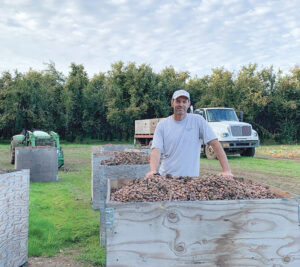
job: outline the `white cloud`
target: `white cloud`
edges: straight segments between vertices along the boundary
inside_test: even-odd
[[[151,0],[143,1],[127,1],[123,0],[103,1],[89,1],[79,0],[73,1],[55,0],[38,2],[29,0],[8,1],[4,0],[0,12],[0,58],[1,62],[0,71],[18,69],[23,72],[30,68],[44,68],[43,63],[52,60],[61,71],[68,73],[71,62],[83,64],[91,76],[95,73],[107,71],[112,63],[121,60],[125,62],[134,61],[139,64],[144,63],[150,64],[156,72],[171,64],[178,70],[188,70],[194,75],[200,76],[209,73],[212,68],[223,66],[237,71],[240,66],[253,62],[263,65],[270,64],[292,68],[294,62],[300,62],[299,50],[300,28],[298,16],[299,2],[292,0],[265,1],[255,0],[248,1],[228,0],[224,1],[216,0],[191,1],[186,0],[166,1]]]

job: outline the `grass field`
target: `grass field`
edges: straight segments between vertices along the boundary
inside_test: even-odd
[[[280,175],[285,176],[296,177],[294,178],[300,177],[300,166],[299,162],[294,161],[282,160],[276,160],[261,158],[256,158],[258,157],[251,158],[236,156],[228,156],[228,161],[229,159],[230,166],[233,170],[236,169],[242,169],[246,171],[254,171],[267,174],[268,175]],[[213,165],[218,166],[219,162],[216,160],[214,161],[204,158],[201,159],[201,163]],[[221,172],[221,167],[220,170]]]
[[[68,253],[69,250],[76,250],[76,259],[82,262],[82,266],[94,265],[97,266],[104,266],[105,262],[105,250],[99,246],[99,211],[94,211],[91,206],[91,193],[90,189],[91,181],[91,145],[63,144],[65,159],[65,171],[59,171],[59,181],[50,183],[30,183],[29,241],[29,256],[52,256],[57,253]],[[229,162],[234,174],[241,176],[253,177],[264,182],[268,183],[286,190],[292,188],[289,191],[300,194],[300,165],[296,155],[295,160],[287,160],[285,156],[280,157],[271,155],[270,151],[289,154],[289,149],[292,149],[297,156],[300,151],[300,146],[278,146],[266,147],[262,146],[257,152],[258,156],[264,158],[245,158],[237,156],[229,156]],[[12,169],[13,167],[9,162],[9,144],[0,144],[0,169]],[[216,160],[208,160],[201,157],[201,173],[214,173],[220,171],[219,162]],[[289,187],[286,186],[288,181]]]

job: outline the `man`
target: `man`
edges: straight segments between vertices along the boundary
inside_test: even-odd
[[[200,159],[201,145],[202,139],[206,145],[207,144],[212,146],[220,162],[222,168],[222,172],[220,175],[227,177],[233,177],[229,167],[227,158],[225,153],[215,134],[203,117],[197,114],[190,114],[186,112],[190,106],[190,96],[188,92],[184,90],[178,90],[174,92],[171,102],[171,106],[173,107],[173,115],[170,116],[159,122],[155,130],[153,141],[151,146],[152,150],[150,158],[150,171],[145,175],[148,177],[158,172],[161,153],[165,156],[163,156],[159,172],[162,175],[170,174],[174,176],[188,176],[195,177],[199,176],[200,168]]]

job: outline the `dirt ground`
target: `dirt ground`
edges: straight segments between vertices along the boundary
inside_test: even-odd
[[[78,257],[78,252],[74,250],[70,250],[68,251],[62,251],[54,256],[50,258],[48,257],[29,257],[28,262],[23,266],[26,267],[65,267],[69,266],[74,267],[90,267],[94,265],[90,264],[76,260],[77,255]]]

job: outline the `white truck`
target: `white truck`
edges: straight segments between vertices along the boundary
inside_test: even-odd
[[[202,116],[206,119],[208,123],[216,134],[226,154],[239,154],[243,156],[253,157],[255,153],[255,148],[259,146],[259,137],[256,131],[252,129],[252,125],[248,123],[242,122],[242,112],[239,120],[233,108],[217,108],[204,108],[196,109],[194,113],[196,113]],[[203,145],[203,151],[208,159],[212,159],[217,158],[211,146],[208,145],[206,146]]]
[[[256,131],[252,129],[252,125],[244,122],[242,122],[242,118],[238,119],[234,109],[230,108],[217,107],[215,108],[203,108],[197,109],[193,112],[200,115],[205,118],[217,136],[226,154],[239,154],[243,156],[253,157],[255,153],[255,148],[259,146],[259,137]],[[134,144],[149,145],[151,143],[156,125],[161,119],[157,119],[135,120],[135,129]],[[204,153],[208,159],[214,159],[216,156],[211,146],[202,144],[202,153]]]

